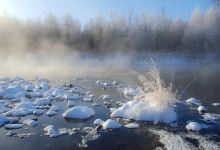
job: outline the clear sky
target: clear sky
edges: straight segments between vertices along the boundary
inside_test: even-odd
[[[172,18],[180,17],[186,19],[190,17],[193,10],[197,7],[203,11],[207,10],[210,6],[210,0],[0,0],[0,13],[3,13],[5,11],[11,15],[23,18],[41,18],[51,13],[57,15],[55,16],[61,17],[67,14],[71,14],[83,23],[87,22],[90,18],[95,16],[98,14],[105,16],[112,12],[116,12],[125,13],[129,10],[131,10],[137,13],[141,12],[145,12],[149,14],[156,14],[160,12],[161,8],[165,8],[166,15]]]

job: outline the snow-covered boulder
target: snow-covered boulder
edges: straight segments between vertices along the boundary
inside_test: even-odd
[[[1,89],[0,92],[0,97],[3,97],[7,95],[15,95],[21,92],[22,92],[23,94],[24,90],[21,86],[17,85],[18,86],[10,86],[5,89]]]
[[[209,110],[207,108],[203,106],[199,106],[197,110],[198,110],[199,113],[203,113]]]
[[[106,100],[110,100],[111,98],[111,96],[109,95],[104,95],[100,96],[101,99]]]
[[[101,119],[96,119],[94,122],[95,125],[103,125],[104,121]]]
[[[194,122],[190,122],[186,125],[186,129],[192,131],[200,131],[201,129],[205,129],[209,127],[209,126],[206,125],[202,123]]]
[[[160,122],[169,123],[173,122],[177,120],[177,115],[175,111],[170,107],[161,108],[154,105],[149,104],[147,101],[129,101],[121,107],[119,108],[111,114],[111,117],[114,117],[128,119],[132,119],[140,121],[147,121]]]
[[[7,124],[3,127],[5,127],[5,129],[18,129],[22,127],[24,125],[20,124]]]
[[[27,119],[23,121],[23,124],[29,126],[30,127],[34,127],[38,125],[38,122],[34,120],[30,119]]]
[[[219,106],[220,106],[220,103],[213,103],[212,105],[216,107]]]
[[[78,94],[71,95],[67,94],[66,94],[62,97],[66,100],[80,100],[81,98],[82,97]]]
[[[105,121],[102,125],[103,129],[114,129],[121,128],[122,125],[116,121],[111,119],[109,119]]]
[[[77,119],[82,119],[89,118],[94,115],[95,115],[95,111],[93,109],[86,106],[75,106],[77,107],[73,107],[69,109],[64,113],[63,112],[63,116],[64,118]]]
[[[46,97],[47,98],[43,98],[37,99],[34,103],[34,105],[39,105],[37,106],[46,105],[50,104],[51,100],[50,98]]]
[[[220,123],[220,115],[219,114],[209,113],[205,113],[203,116],[205,121],[211,123],[209,122],[214,123]]]
[[[4,116],[0,115],[0,125],[2,125],[6,123],[9,123],[10,121],[10,119]]]
[[[202,105],[201,101],[197,99],[193,98],[188,98],[190,99],[186,100],[187,103],[199,106]]]
[[[25,84],[24,89],[29,92],[33,92],[34,88],[33,85],[26,85]]]
[[[139,128],[141,126],[139,124],[133,123],[128,123],[130,124],[126,124],[125,127],[127,128],[136,129],[134,128]]]
[[[44,111],[44,110],[39,109],[35,109],[34,111],[33,109],[33,115],[34,115],[38,116],[43,115]]]
[[[48,117],[49,116],[53,116],[57,114],[57,111],[49,110],[47,112]]]

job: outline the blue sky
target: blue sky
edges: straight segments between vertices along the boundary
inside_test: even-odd
[[[83,23],[87,22],[90,18],[95,16],[99,14],[106,16],[112,12],[116,12],[125,13],[130,9],[136,13],[143,12],[150,14],[156,14],[160,12],[161,8],[165,8],[166,15],[172,18],[180,17],[186,19],[190,17],[193,10],[197,7],[203,11],[207,10],[210,6],[210,0],[0,0],[0,13],[3,13],[5,11],[11,15],[23,18],[41,18],[51,13],[57,15],[55,16],[61,17],[67,14],[71,14]]]

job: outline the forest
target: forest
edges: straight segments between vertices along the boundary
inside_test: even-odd
[[[209,8],[206,12],[202,12],[199,8],[196,8],[189,19],[185,20],[180,18],[172,19],[166,16],[166,12],[162,11],[156,15],[150,15],[146,13],[136,13],[129,9],[124,15],[116,12],[111,13],[107,18],[100,15],[90,19],[87,23],[82,25],[80,22],[71,15],[67,15],[59,18],[52,14],[47,15],[45,18],[33,19],[21,19],[6,13],[0,14],[0,51],[5,51],[19,49],[24,49],[30,51],[36,51],[39,49],[47,50],[59,45],[65,46],[69,50],[73,51],[86,52],[93,54],[101,54],[122,53],[126,52],[131,53],[167,52],[190,55],[199,55],[212,54],[216,56],[220,55],[220,9],[214,8]]]

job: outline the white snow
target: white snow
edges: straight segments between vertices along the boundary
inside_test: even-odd
[[[95,125],[103,125],[104,121],[101,119],[96,119],[94,122]]]
[[[126,124],[125,127],[128,128],[134,129],[135,128],[139,128],[141,126],[139,124],[133,123],[128,123],[130,124]]]
[[[109,95],[104,95],[100,96],[101,99],[106,100],[110,100],[111,98],[111,96]]]
[[[64,99],[69,100],[80,100],[81,98],[82,97],[78,94],[71,95],[67,94],[66,93],[63,97]]]
[[[193,104],[198,106],[202,105],[201,101],[195,98],[189,98],[189,99],[185,101],[188,103]]]
[[[219,114],[209,113],[205,113],[203,116],[205,121],[208,122],[216,123],[220,123],[220,115]]]
[[[220,106],[220,103],[214,103],[211,105],[216,106]]]
[[[24,89],[29,92],[32,92],[34,89],[33,85],[25,85]]]
[[[52,108],[48,109],[51,111],[59,111],[60,109],[60,107],[54,105],[50,107]]]
[[[202,113],[208,111],[208,109],[207,108],[203,106],[199,106],[197,110],[198,110],[198,112]]]
[[[111,117],[117,117],[127,119],[132,119],[140,121],[145,121],[162,122],[169,123],[173,122],[177,120],[177,115],[175,111],[173,109],[169,107],[161,108],[157,106],[149,104],[148,101],[134,100],[135,101],[130,101],[125,104],[121,107],[119,108],[111,114]]]
[[[33,113],[33,109],[23,108],[19,108],[17,109],[13,109],[5,113],[4,114],[8,116],[25,116]]]
[[[10,122],[10,119],[4,116],[0,115],[0,125]]]
[[[24,101],[22,102],[21,102],[17,104],[16,105],[14,108],[15,109],[23,108],[30,109],[34,109],[34,107],[32,103],[33,102],[28,101]]]
[[[52,138],[54,138],[59,136],[68,134],[68,129],[64,128],[61,128],[57,130],[56,131],[53,125],[49,125],[44,128],[45,134],[46,135],[47,135]]]
[[[37,109],[33,110],[33,115],[34,115],[38,116],[43,115],[44,111],[40,109]]]
[[[138,94],[137,90],[136,90],[132,88],[126,88],[125,87],[124,92],[125,97],[133,97],[137,95]]]
[[[0,97],[3,97],[9,95],[15,95],[21,92],[24,92],[24,90],[21,86],[17,85],[18,86],[10,86],[5,89],[1,89],[0,92]]]
[[[186,125],[186,129],[192,131],[200,131],[201,129],[205,129],[209,127],[209,126],[206,125],[202,123],[194,122],[190,122]]]
[[[73,107],[67,110],[63,115],[64,118],[77,119],[82,119],[89,118],[94,115],[95,115],[95,111],[93,109],[86,106],[75,106],[77,107]]]
[[[47,97],[48,98],[43,98],[37,99],[34,103],[34,105],[38,105],[39,106],[44,105],[48,105],[51,101],[51,99]]]
[[[38,125],[38,122],[34,120],[30,119],[27,119],[23,121],[23,124],[29,126],[30,127],[34,127]]]
[[[20,124],[6,124],[4,127],[7,129],[18,129],[22,127],[24,125]]]
[[[45,135],[47,135],[52,138],[54,138],[60,135],[59,134],[56,130],[55,130],[53,125],[49,125],[45,127],[44,130],[46,132]]]
[[[48,116],[52,116],[57,114],[57,111],[49,110],[48,109],[47,114]]]
[[[114,129],[121,128],[122,125],[114,120],[110,119],[106,120],[102,125],[104,130],[105,129]]]

